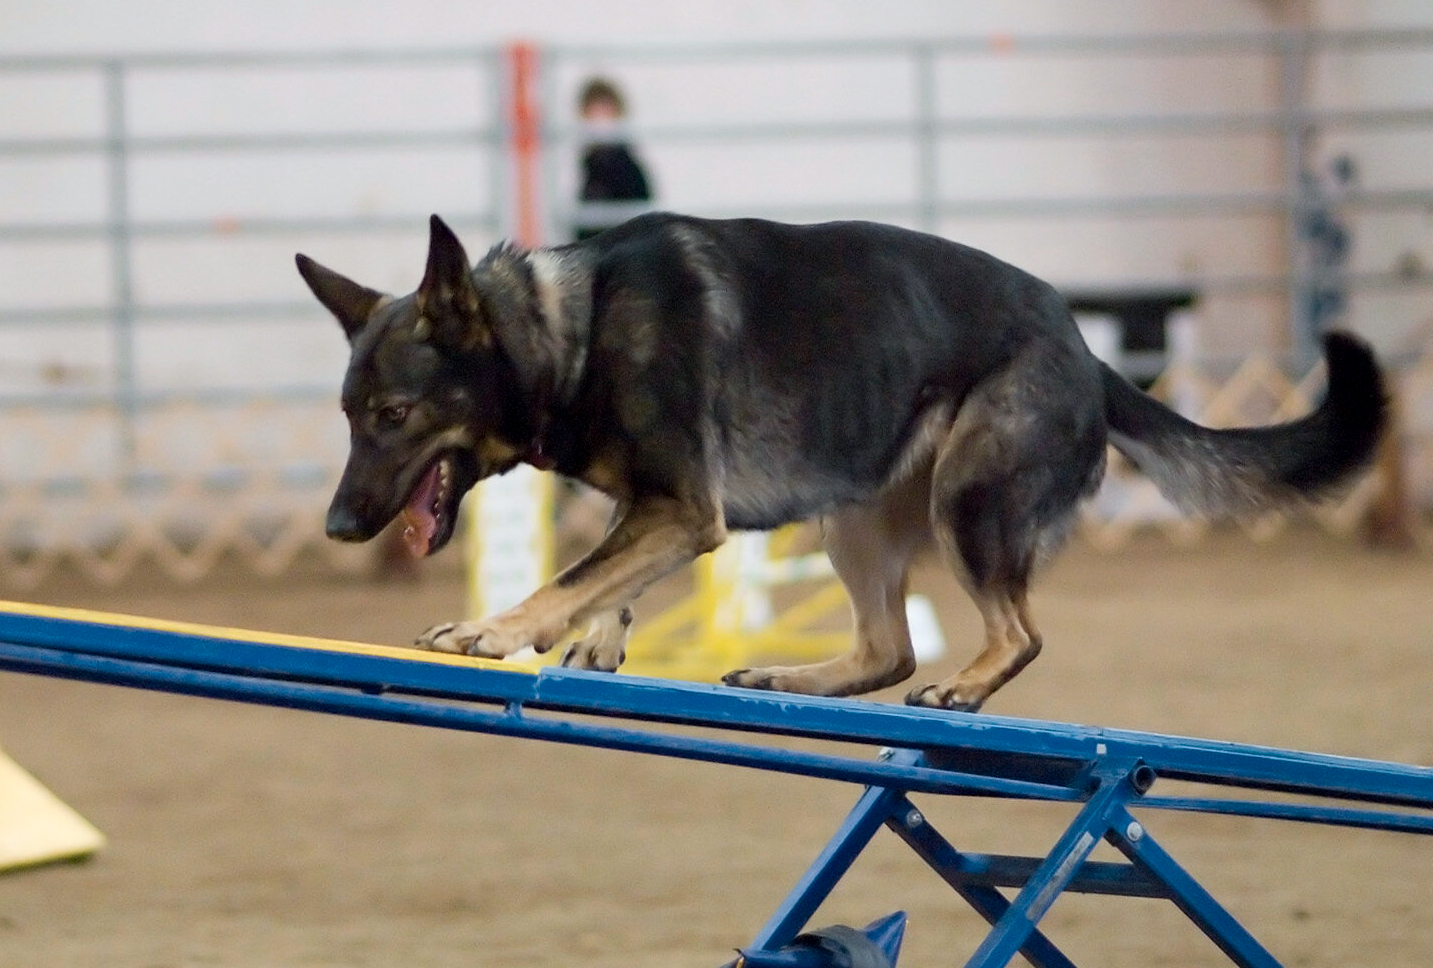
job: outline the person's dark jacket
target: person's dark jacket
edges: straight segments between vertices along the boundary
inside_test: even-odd
[[[635,201],[648,201],[652,196],[646,174],[628,146],[622,143],[595,143],[586,148],[582,161],[584,177],[579,197],[582,202]],[[607,228],[609,224],[579,224],[575,229],[576,238],[583,239]]]

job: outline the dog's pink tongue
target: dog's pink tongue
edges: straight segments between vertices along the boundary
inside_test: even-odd
[[[427,554],[437,529],[437,521],[432,509],[438,487],[439,465],[436,461],[424,475],[408,504],[402,511],[405,528],[403,534],[404,541],[416,558]]]

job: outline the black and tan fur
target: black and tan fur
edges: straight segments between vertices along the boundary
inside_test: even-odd
[[[1321,495],[1368,462],[1386,410],[1381,373],[1365,345],[1346,334],[1326,338],[1330,390],[1320,408],[1303,419],[1276,427],[1215,431],[1188,422],[1138,390],[1089,354],[1059,293],[1043,282],[978,250],[914,231],[858,222],[795,226],[756,220],[715,221],[653,213],[578,244],[528,251],[500,245],[473,267],[450,229],[434,216],[427,270],[416,292],[396,299],[369,290],[298,256],[299,269],[317,296],[341,321],[353,349],[342,395],[353,448],[326,522],[333,538],[365,541],[396,517],[426,479],[437,528],[429,553],[450,538],[460,496],[477,481],[524,461],[588,483],[614,498],[617,510],[608,534],[594,550],[515,608],[487,619],[434,626],[417,640],[425,648],[503,657],[529,645],[546,650],[575,633],[587,633],[564,654],[568,664],[612,670],[623,660],[630,604],[652,582],[722,543],[729,532],[819,517],[827,551],[854,604],[855,642],[851,652],[821,664],[733,671],[729,684],[828,695],[860,693],[902,681],[915,669],[903,605],[911,558],[932,543],[981,610],[985,647],[960,674],[910,692],[911,703],[973,710],[1036,656],[1042,644],[1026,599],[1032,574],[1070,531],[1078,503],[1100,484],[1108,441],[1145,471],[1177,505],[1205,514],[1239,514]]]

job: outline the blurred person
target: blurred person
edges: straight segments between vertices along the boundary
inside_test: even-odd
[[[582,183],[579,193],[579,205],[574,227],[575,238],[580,241],[626,220],[646,206],[612,205],[609,211],[602,211],[606,203],[639,203],[652,201],[652,192],[648,177],[628,141],[626,100],[613,81],[595,76],[584,85],[578,99],[582,148]]]

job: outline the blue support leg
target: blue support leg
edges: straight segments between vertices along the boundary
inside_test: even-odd
[[[1148,834],[1143,826],[1122,805],[1115,814],[1108,840],[1132,861],[1168,886],[1171,900],[1192,921],[1240,968],[1281,968],[1280,963],[1226,910]]]
[[[775,950],[789,945],[875,834],[885,823],[895,804],[904,800],[904,791],[882,787],[868,787],[836,833],[752,942],[752,950]],[[895,750],[888,755],[888,762],[913,766],[922,762],[922,753],[914,750]]]

